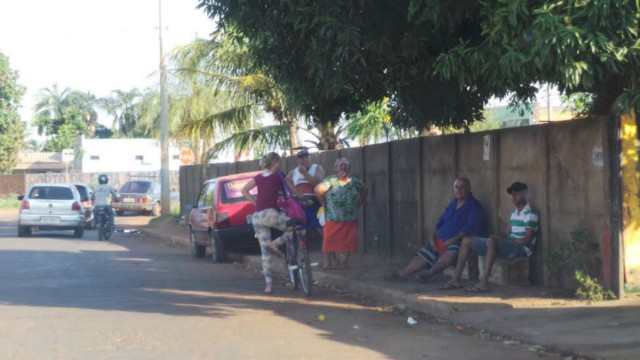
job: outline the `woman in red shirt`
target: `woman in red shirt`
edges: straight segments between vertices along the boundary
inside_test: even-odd
[[[262,257],[262,266],[266,284],[265,293],[273,293],[271,267],[271,257],[272,253],[279,253],[278,247],[290,239],[292,235],[292,231],[286,232],[286,222],[290,219],[278,207],[278,199],[280,195],[280,191],[284,191],[282,181],[285,177],[281,172],[281,160],[279,154],[272,152],[267,154],[260,160],[260,164],[263,171],[247,183],[242,190],[243,195],[255,206],[255,212],[252,219],[254,230],[257,238],[260,244]],[[284,232],[282,236],[271,242],[271,229],[277,229]],[[250,190],[257,186],[259,191],[255,200],[250,194]],[[289,183],[289,187],[295,192],[296,197],[300,198],[304,195],[294,188],[293,184]]]

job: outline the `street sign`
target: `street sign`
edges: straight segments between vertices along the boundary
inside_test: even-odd
[[[182,165],[190,165],[194,163],[194,155],[192,150],[187,148],[181,150],[179,156],[179,161],[180,159]]]
[[[62,161],[66,163],[72,162],[74,159],[74,150],[72,149],[62,149]]]

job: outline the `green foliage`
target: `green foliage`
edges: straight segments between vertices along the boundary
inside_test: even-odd
[[[422,130],[434,126],[465,127],[481,116],[481,111],[490,94],[482,84],[466,87],[459,86],[459,81],[454,75],[447,78],[433,75],[434,65],[439,54],[462,42],[478,43],[479,29],[464,12],[477,8],[474,1],[458,1],[438,14],[439,23],[429,24],[409,20],[409,12],[416,1],[310,1],[249,2],[237,0],[200,0],[199,5],[226,35],[246,48],[249,61],[275,81],[288,99],[288,104],[316,124],[337,122],[343,114],[354,114],[362,110],[369,104],[389,96],[393,123],[402,128]]]
[[[49,136],[44,146],[44,150],[58,152],[65,148],[73,148],[76,136],[83,134],[93,138],[97,127],[96,97],[90,93],[85,93],[67,88],[61,91],[55,83],[51,88],[45,88],[41,90],[36,99],[34,124],[38,127],[38,134]]]
[[[18,73],[10,68],[9,64],[9,60],[4,54],[0,53],[0,173],[11,173],[16,164],[18,153],[24,145],[25,128],[17,111],[20,105],[20,101],[25,91],[23,87],[18,84]]]
[[[291,149],[291,144],[289,134],[289,128],[285,125],[273,125],[249,129],[235,133],[214,145],[207,153],[205,157],[205,163],[216,158],[226,151],[232,151],[236,154],[246,150],[256,154],[263,154],[269,151],[278,151],[284,149]]]
[[[573,117],[578,118],[586,118],[592,116],[595,112],[593,107],[594,103],[594,98],[593,94],[580,92],[578,93],[573,93],[569,95],[563,95],[562,100],[563,108],[571,113]]]
[[[607,299],[611,293],[603,288],[598,282],[597,278],[600,270],[601,261],[597,255],[600,246],[592,239],[592,235],[586,224],[582,223],[571,230],[571,239],[568,241],[562,241],[553,249],[545,254],[544,261],[544,265],[551,276],[557,280],[559,284],[564,285],[564,276],[567,271],[570,271],[579,285],[575,295],[580,298],[595,301]]]
[[[228,36],[223,35],[209,40],[199,39],[187,45],[174,49],[172,60],[179,80],[200,78],[217,93],[223,93],[241,104],[259,107],[272,115],[277,124],[289,127],[288,139],[279,139],[280,142],[285,141],[290,142],[292,147],[299,147],[299,141],[297,136],[298,120],[299,115],[288,106],[287,99],[275,82],[251,62],[251,57],[247,56],[247,47],[241,43],[235,42]],[[238,144],[238,138],[243,136],[240,131],[232,142]],[[257,128],[251,130],[254,134],[259,133]],[[245,144],[252,145],[251,141]]]
[[[112,117],[112,124],[110,129],[114,136],[127,138],[142,137],[146,137],[144,131],[141,131],[139,126],[140,110],[139,106],[142,99],[143,95],[136,87],[128,91],[122,90],[113,90],[110,97],[98,99],[97,104]],[[103,129],[102,134],[105,135],[107,134]]]
[[[179,120],[172,137],[176,140],[189,143],[194,150],[197,162],[206,163],[214,156],[218,156],[218,151],[210,151],[218,142],[233,134],[237,134],[251,128],[255,125],[256,109],[256,102],[254,97],[247,94],[245,90],[239,89],[240,83],[230,80],[229,73],[216,73],[222,65],[215,62],[221,45],[216,42],[197,41],[187,46],[176,49],[170,63],[175,67],[174,92],[171,102],[171,117]],[[226,141],[225,147],[232,143],[237,144],[238,139]],[[243,77],[248,86],[249,78]]]
[[[615,299],[615,294],[610,290],[604,288],[599,282],[596,278],[592,277],[585,273],[579,270],[575,270],[575,278],[579,285],[578,289],[576,291],[576,295],[579,299],[586,300],[593,302],[597,302],[611,299]]]
[[[20,206],[20,202],[17,198],[17,194],[16,194],[10,193],[12,194],[0,195],[0,209],[18,209]]]
[[[464,129],[447,128],[443,129],[443,133],[451,134],[452,133],[470,133],[486,131],[494,130],[499,129],[503,127],[503,123],[498,120],[492,110],[483,110],[483,118],[477,120],[466,128]]]
[[[502,98],[512,95],[513,102],[527,103],[535,98],[539,84],[554,84],[565,94],[581,92],[594,95],[593,109],[596,114],[610,113],[614,107],[621,112],[640,105],[637,70],[640,64],[640,43],[638,35],[640,5],[639,1],[619,0],[580,1],[576,0],[522,0],[500,1],[451,0],[360,1],[338,0],[331,1],[291,0],[276,1],[200,0],[198,5],[236,45],[243,49],[244,60],[273,80],[286,96],[289,105],[316,123],[336,122],[343,114],[354,114],[371,104],[388,96],[394,126],[419,130],[430,128],[468,128],[470,124],[481,119],[483,106],[491,96]]]
[[[548,1],[544,0],[478,1],[478,8],[472,15],[479,25],[483,40],[475,44],[463,41],[439,56],[435,72],[446,78],[457,77],[461,86],[488,85],[495,96],[503,96],[510,91],[515,93],[515,100],[527,101],[533,98],[537,89],[529,84],[552,83],[565,93],[586,92],[594,95],[593,111],[597,114],[606,114],[612,112],[615,102],[620,112],[639,105],[637,68],[640,63],[640,42],[638,36],[638,21],[640,17],[640,3],[636,1],[620,0],[588,1],[564,0]],[[436,21],[428,11],[433,2],[421,0],[413,2],[419,10],[417,17],[427,25]]]
[[[346,132],[349,138],[353,139],[358,139],[361,145],[366,145],[371,142],[376,143],[383,141],[387,141],[410,138],[419,135],[414,131],[401,129],[392,124],[391,115],[391,109],[388,98],[384,98],[383,100],[370,103],[364,109],[349,117]]]

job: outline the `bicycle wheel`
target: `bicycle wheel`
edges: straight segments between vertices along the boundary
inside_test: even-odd
[[[313,284],[311,263],[308,248],[305,246],[298,246],[297,258],[298,268],[298,274],[303,291],[308,298],[312,295],[312,288]],[[298,238],[298,241],[305,241],[303,240]]]
[[[300,286],[299,273],[296,267],[296,255],[295,238],[294,241],[289,241],[285,246],[285,262],[284,260],[285,271],[289,276],[292,286],[293,290],[299,290]]]

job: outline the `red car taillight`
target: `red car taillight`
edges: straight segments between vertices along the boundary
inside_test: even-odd
[[[72,207],[71,205],[71,210],[74,211],[81,211],[81,207],[79,203],[77,202],[73,202]]]
[[[28,201],[26,200],[24,200],[21,205],[21,209],[30,209],[30,205]]]
[[[141,203],[149,203],[150,201],[151,200],[147,197],[143,197],[145,198],[138,198],[137,197],[136,202]]]
[[[215,222],[216,228],[225,228],[230,227],[230,223],[229,216],[226,214],[216,214],[216,220]]]

